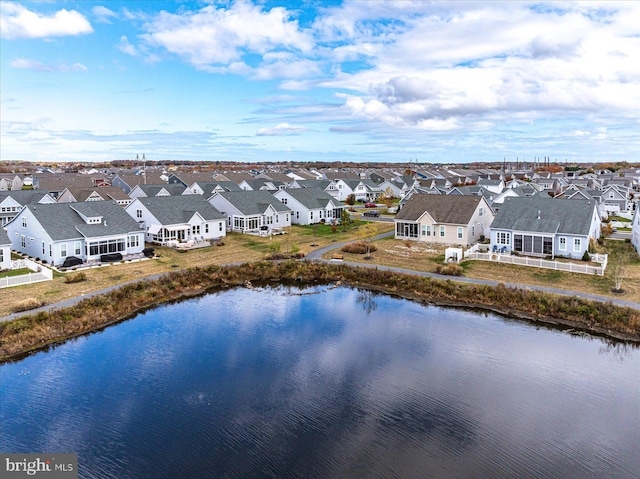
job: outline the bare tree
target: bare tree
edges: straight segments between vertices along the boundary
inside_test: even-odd
[[[620,252],[617,256],[613,265],[613,269],[612,269],[615,285],[613,292],[621,293],[625,291],[621,287],[626,273],[629,262],[629,252]]]

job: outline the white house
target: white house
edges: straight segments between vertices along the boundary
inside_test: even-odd
[[[600,235],[601,220],[594,201],[579,201],[568,199],[555,199],[538,195],[530,197],[507,198],[497,213],[491,227],[491,251],[510,253],[514,252],[520,254],[534,256],[560,256],[581,259],[588,248],[591,239],[596,240]]]
[[[267,191],[258,190],[256,191],[219,192],[212,195],[208,200],[216,209],[227,217],[227,230],[245,233],[252,232],[268,231],[274,228],[290,227],[292,210]]]
[[[631,241],[636,251],[640,255],[640,208],[636,204],[636,209],[633,217],[632,224],[632,236]]]
[[[6,270],[11,269],[11,242],[5,230],[0,227],[0,270]]]
[[[4,226],[16,216],[23,207],[28,204],[49,204],[57,202],[48,192],[40,190],[16,190],[10,191],[0,192],[0,226]]]
[[[332,219],[337,218],[341,218],[342,211],[344,207],[344,203],[340,202],[320,188],[293,188],[276,192],[272,195],[292,210],[292,217],[291,222],[295,224],[308,225],[323,222],[328,222]]]
[[[126,258],[141,253],[144,248],[144,233],[133,219],[114,201],[98,201],[79,203],[33,204],[25,206],[20,212],[5,228],[12,245],[12,249],[57,266],[62,265],[67,257],[74,256],[85,262],[92,262],[110,261],[118,257]]]
[[[164,245],[171,241],[182,241],[187,242],[192,240],[199,241],[217,239],[226,235],[225,217],[204,198],[199,195],[187,195],[183,196],[166,196],[143,198],[137,198],[124,210],[138,223],[145,233],[145,241]]]

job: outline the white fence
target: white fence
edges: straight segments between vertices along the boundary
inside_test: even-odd
[[[558,270],[562,271],[579,273],[597,275],[603,275],[606,268],[608,257],[607,255],[590,255],[592,260],[601,264],[599,266],[583,263],[558,261],[524,256],[516,256],[509,254],[499,254],[487,252],[485,253],[471,250],[465,251],[465,259],[489,261],[526,266]]]
[[[18,260],[12,260],[12,269],[28,268],[34,272],[21,275],[4,277],[0,278],[0,288],[4,288],[17,286],[39,282],[53,280],[53,274],[52,270],[27,259],[22,259]]]

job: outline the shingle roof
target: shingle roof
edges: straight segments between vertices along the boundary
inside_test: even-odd
[[[337,200],[323,190],[318,188],[295,188],[284,190],[284,192],[288,194],[307,208],[312,209],[325,208],[330,201],[336,206],[344,206],[344,203]]]
[[[187,223],[197,211],[206,221],[224,219],[224,216],[201,195],[185,195],[183,196],[155,197],[141,198],[137,198],[163,225],[167,225]]]
[[[545,198],[537,195],[530,197],[515,197],[507,198],[496,215],[491,227],[493,229],[506,229],[518,231],[525,231],[582,235],[589,235],[595,202],[591,201],[578,201],[567,199],[561,199]]]
[[[37,203],[46,195],[49,194],[48,190],[40,190],[18,190],[4,191],[0,192],[0,202],[4,201],[5,197],[10,197],[18,203],[22,205]]]
[[[144,185],[142,183],[139,187],[148,197],[152,197],[157,195],[162,189],[166,190],[169,195],[174,196],[180,196],[185,191],[186,187],[181,184],[148,185],[150,184]]]
[[[11,244],[11,242],[8,236],[6,231],[2,228],[0,226],[0,245],[6,245]]]
[[[480,196],[450,195],[414,194],[411,197],[397,214],[396,219],[402,220],[417,221],[426,211],[437,223],[452,224],[468,224],[479,203],[484,199]]]
[[[245,215],[254,215],[263,214],[270,204],[278,212],[290,212],[290,209],[267,191],[263,190],[255,191],[225,192],[217,193],[226,199]]]
[[[136,221],[127,214],[122,207],[112,201],[95,201],[97,202],[74,203],[65,203],[29,205],[27,207],[54,241],[79,238],[83,236],[88,237],[109,236],[138,231],[139,227]],[[102,222],[98,224],[87,224],[82,218],[78,212],[86,216],[102,216]]]

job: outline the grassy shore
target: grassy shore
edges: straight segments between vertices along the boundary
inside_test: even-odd
[[[447,280],[437,280],[411,275],[401,275],[375,269],[352,267],[341,264],[311,263],[304,261],[287,261],[279,263],[261,261],[232,266],[216,266],[194,267],[166,274],[159,279],[138,282],[99,296],[88,298],[69,308],[34,314],[0,324],[0,361],[17,358],[27,353],[57,342],[105,327],[161,303],[200,295],[213,290],[241,286],[248,282],[276,282],[295,281],[301,284],[340,282],[347,285],[369,288],[424,302],[486,309],[531,320],[564,325],[625,340],[640,342],[640,312],[610,304],[519,289],[462,284]]]

